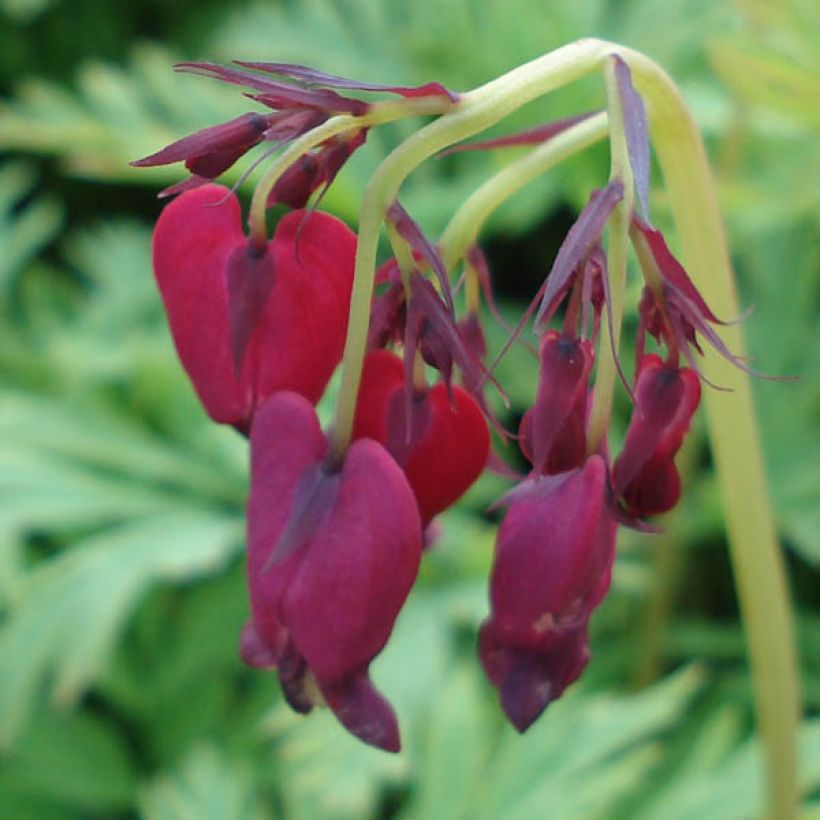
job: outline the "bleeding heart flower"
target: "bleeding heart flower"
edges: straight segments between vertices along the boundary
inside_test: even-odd
[[[338,469],[326,463],[327,442],[311,404],[295,393],[281,392],[268,399],[257,411],[251,431],[251,486],[248,510],[248,572],[252,620],[243,632],[241,646],[244,659],[252,666],[276,666],[287,699],[297,711],[307,712],[323,698],[346,729],[367,743],[389,751],[398,751],[400,743],[396,718],[391,707],[368,679],[368,665],[384,646],[417,573],[421,551],[421,530],[416,504],[405,476],[383,447],[370,439],[354,442]]]
[[[539,476],[523,482],[505,497],[508,509],[499,529],[490,585],[491,615],[482,626],[478,650],[488,678],[499,690],[503,710],[518,730],[524,732],[554,698],[579,676],[587,660],[587,625],[591,612],[608,590],[615,546],[616,524],[608,508],[607,466],[601,457],[593,454],[582,467],[554,476]]]
[[[318,401],[341,357],[346,331],[356,243],[355,234],[339,220],[325,213],[298,211],[287,214],[279,223],[273,239],[262,249],[249,244],[242,229],[240,206],[234,194],[222,186],[206,185],[181,195],[163,210],[155,230],[153,244],[154,268],[177,351],[208,414],[216,421],[231,424],[247,432],[254,411],[264,398],[278,390],[294,390],[313,402]]]
[[[681,368],[664,362],[653,353],[643,356],[635,390],[635,406],[626,435],[623,450],[614,464],[612,475],[614,489],[630,515],[640,517],[669,511],[677,502],[681,492],[680,479],[674,461],[700,400],[701,389],[697,373],[689,368]]]
[[[405,388],[405,369],[401,359],[388,351],[377,350],[369,353],[364,365],[353,432],[354,438],[370,437],[383,444],[403,469],[416,496],[423,524],[427,525],[433,517],[449,507],[468,490],[486,466],[489,449],[489,432],[480,407],[470,394],[454,385],[449,396],[446,386],[440,383],[428,390],[413,393],[408,403]],[[408,431],[408,405],[410,410],[410,423]]]

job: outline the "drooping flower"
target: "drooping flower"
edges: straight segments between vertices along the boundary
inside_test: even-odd
[[[246,432],[254,410],[265,397],[278,390],[293,390],[316,402],[340,360],[345,337],[356,244],[355,234],[337,218],[318,212],[293,211],[280,221],[273,239],[260,249],[249,243],[243,231],[238,199],[223,186],[209,185],[183,194],[164,208],[154,232],[153,251],[154,268],[178,354],[208,414],[217,422],[229,423]]]
[[[369,437],[383,444],[404,471],[416,497],[423,525],[429,524],[434,517],[457,501],[475,481],[486,466],[489,448],[489,432],[480,408],[470,394],[455,385],[449,390],[440,382],[429,389],[413,391],[409,405],[406,400],[405,365],[397,355],[384,350],[375,350],[368,354],[365,361],[353,429],[354,439]],[[407,411],[408,405],[410,409],[409,425]]]
[[[540,347],[540,363],[539,380],[534,407],[524,413],[519,432],[519,442],[524,455],[532,462],[535,473],[560,473],[582,465],[586,455],[586,419],[589,378],[594,360],[593,348],[588,340],[551,330],[543,335]]]
[[[421,528],[414,496],[402,471],[381,445],[367,438],[353,443],[340,466],[327,464],[327,442],[312,406],[303,397],[282,391],[269,398],[257,411],[251,431],[251,487],[248,508],[248,577],[252,619],[243,632],[241,647],[244,659],[252,666],[277,668],[284,693],[296,711],[307,712],[323,699],[346,729],[370,745],[396,752],[401,744],[394,710],[368,679],[368,665],[386,644],[397,616],[416,577],[421,553]]]
[[[635,389],[635,404],[622,451],[615,463],[612,472],[613,487],[628,513],[638,518],[669,511],[677,502],[681,491],[680,478],[673,460],[682,443],[700,399],[700,382],[695,371],[666,363],[653,353],[644,356]]]
[[[593,454],[582,466],[556,476],[541,476],[525,481],[506,496],[507,511],[498,532],[490,585],[491,614],[480,629],[479,654],[487,676],[499,692],[502,708],[517,730],[524,732],[553,700],[580,675],[588,659],[587,624],[592,611],[608,590],[615,545],[616,524],[608,508],[607,467],[602,457]]]

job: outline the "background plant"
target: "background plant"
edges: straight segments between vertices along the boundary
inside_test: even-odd
[[[160,4],[3,0],[0,85],[0,512],[0,804],[10,817],[499,817],[748,817],[760,802],[757,751],[751,727],[751,692],[708,451],[701,440],[688,449],[688,494],[660,537],[622,536],[613,595],[593,621],[594,661],[584,679],[523,739],[502,727],[473,659],[475,630],[486,609],[484,585],[495,527],[482,511],[500,487],[487,477],[443,521],[443,535],[374,674],[404,716],[407,754],[388,761],[343,736],[326,715],[301,722],[282,706],[271,678],[245,670],[236,658],[236,637],[247,612],[241,560],[246,447],[234,433],[209,426],[176,362],[150,274],[149,228],[159,209],[153,193],[176,172],[132,173],[125,164],[185,133],[240,112],[235,94],[202,80],[174,75],[168,67],[181,58],[263,58],[311,63],[341,74],[410,84],[436,78],[457,89],[469,87],[561,43],[592,33],[647,51],[677,78],[706,135],[719,182],[744,303],[757,306],[745,327],[757,369],[801,375],[799,384],[755,385],[769,475],[796,601],[807,715],[801,733],[805,816],[820,811],[820,612],[817,587],[820,558],[820,373],[818,325],[817,62],[820,15],[814,2],[628,2],[403,3],[362,0],[267,4],[179,3],[172,18]],[[505,300],[527,297],[548,267],[574,210],[607,173],[606,151],[592,151],[521,193],[491,222],[487,245]],[[408,186],[405,205],[434,236],[457,203],[505,159],[466,154],[426,164]],[[324,204],[353,223],[364,182],[402,126],[353,157]],[[505,130],[601,104],[600,85],[590,80],[505,123]],[[520,353],[503,364],[516,413],[530,403],[534,363]]]

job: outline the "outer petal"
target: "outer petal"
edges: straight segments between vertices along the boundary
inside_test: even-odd
[[[687,368],[681,369],[664,364],[656,355],[646,355],[643,360],[636,385],[634,412],[626,435],[623,450],[613,466],[613,484],[617,495],[621,496],[631,514],[641,516],[663,512],[672,508],[680,495],[680,481],[673,459],[682,443],[700,399],[700,383],[695,372]]]
[[[308,549],[281,601],[282,619],[320,683],[342,681],[353,670],[369,662],[384,647],[400,609],[416,577],[421,553],[421,528],[412,492],[402,472],[382,447],[369,439],[353,443],[345,458],[338,500],[327,522]]]
[[[267,572],[263,570],[290,517],[300,479],[305,470],[322,463],[327,446],[314,409],[307,400],[296,394],[283,392],[273,396],[260,407],[251,430],[251,482],[248,506],[248,578],[252,618],[258,638],[276,655],[283,651],[286,638],[278,604],[283,590],[298,567],[303,555],[297,551]]]
[[[606,507],[606,467],[601,456],[591,456],[584,467],[572,472],[566,480],[544,498],[522,499],[512,503],[499,529],[496,555],[491,578],[492,615],[498,634],[506,640],[522,647],[538,645],[545,631],[557,621],[570,621],[581,617],[587,599],[613,559],[615,526],[610,519]]]
[[[277,280],[266,308],[249,346],[242,378],[253,381],[259,401],[277,390],[294,390],[314,402],[320,398],[342,355],[346,332],[357,237],[346,225],[336,218],[321,212],[294,211],[286,215],[279,223],[268,251],[273,254]]]
[[[489,450],[489,431],[481,410],[470,394],[458,387],[452,386],[452,401],[448,397],[445,385],[438,383],[427,394],[432,420],[404,464],[404,470],[415,493],[423,523],[428,523],[433,517],[451,506],[470,488],[486,467]]]
[[[225,274],[228,257],[245,242],[241,226],[241,212],[237,198],[225,187],[214,185],[205,185],[184,193],[164,208],[157,223],[153,238],[153,262],[155,274],[179,357],[209,415],[218,422],[239,424],[244,421],[250,399],[250,385],[239,385],[234,377],[231,359],[227,285]]]
[[[486,466],[489,450],[489,434],[486,422],[479,406],[469,393],[453,385],[450,397],[444,384],[437,384],[425,394],[413,397],[411,404],[413,423],[409,442],[406,433],[406,403],[403,362],[396,355],[379,349],[368,354],[363,372],[354,424],[354,438],[370,437],[384,444],[403,469],[415,494],[424,526],[450,506],[468,490]]]

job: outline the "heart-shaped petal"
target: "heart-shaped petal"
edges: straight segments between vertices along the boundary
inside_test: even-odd
[[[367,355],[364,366],[354,426],[354,438],[369,437],[383,443],[402,467],[416,496],[423,524],[428,524],[433,517],[449,507],[468,490],[486,466],[489,449],[489,434],[486,422],[479,406],[469,393],[456,386],[452,386],[450,397],[444,384],[439,383],[427,391],[413,396],[411,403],[412,422],[408,433],[404,370],[402,360],[388,351],[376,350]]]
[[[381,445],[371,440],[358,440],[348,449],[340,469],[334,470],[325,463],[327,444],[312,405],[295,393],[278,392],[259,407],[251,431],[251,488],[248,509],[248,575],[253,625],[244,629],[242,654],[252,666],[276,665],[288,701],[299,711],[310,710],[312,681],[347,729],[368,743],[392,751],[399,750],[398,727],[393,710],[367,679],[367,666],[388,640],[392,627],[417,574],[421,551],[421,529],[417,507],[406,477]],[[274,562],[270,562],[284,536],[291,538],[294,546]]]
[[[346,330],[356,242],[355,234],[338,219],[320,212],[293,211],[280,220],[274,236],[264,249],[251,249],[243,231],[240,206],[234,194],[220,185],[205,185],[181,195],[164,209],[155,229],[153,247],[154,268],[178,354],[207,412],[213,419],[248,430],[253,413],[263,399],[278,390],[291,390],[317,402],[341,358]],[[255,262],[242,271],[245,277],[261,270],[273,282],[257,288],[246,282],[229,289],[228,270],[244,253],[253,251]],[[238,305],[232,312],[230,299],[244,298],[256,293],[265,305]],[[232,339],[234,353],[240,353],[240,362],[232,361]],[[245,320],[250,327],[236,327]]]

